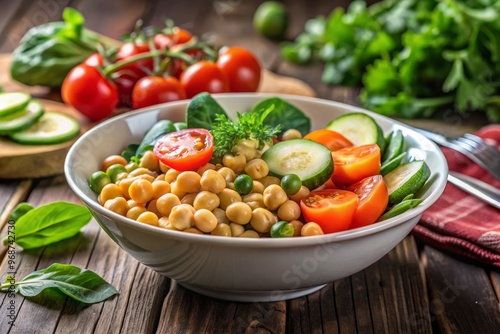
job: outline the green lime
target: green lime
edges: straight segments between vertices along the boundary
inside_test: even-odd
[[[234,186],[236,191],[241,195],[246,195],[250,193],[253,187],[253,181],[251,177],[249,175],[245,174],[240,174],[242,175],[238,175],[234,181]]]
[[[262,35],[268,38],[275,39],[279,39],[283,38],[288,27],[288,14],[283,4],[273,1],[268,1],[261,4],[256,11],[253,18],[253,24],[255,29]]]
[[[429,168],[424,161],[414,161],[399,166],[384,176],[384,180],[387,186],[389,195],[389,204],[392,205],[399,203],[407,196],[411,194],[416,194],[423,186],[429,178],[431,173]]]

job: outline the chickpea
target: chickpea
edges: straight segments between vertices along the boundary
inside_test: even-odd
[[[141,214],[148,211],[147,210],[145,207],[140,206],[136,206],[131,208],[127,211],[126,216],[127,217],[136,221],[140,214]]]
[[[234,183],[235,182],[226,182],[226,188],[233,190],[236,190]]]
[[[302,137],[302,136],[301,132],[295,129],[289,129],[285,131],[282,136],[282,140],[288,140],[297,139],[301,139]]]
[[[227,183],[228,182],[232,182],[234,181],[236,177],[236,173],[230,168],[226,167],[221,167],[217,172],[223,176]]]
[[[246,231],[239,235],[239,237],[246,238],[258,238],[260,237],[258,233],[256,231],[250,230],[246,230]]]
[[[158,198],[156,202],[157,210],[164,216],[169,216],[173,207],[174,207],[181,204],[181,202],[179,198],[175,195],[170,193],[167,193]]]
[[[267,164],[264,160],[260,159],[254,159],[252,160],[247,162],[245,165],[244,169],[247,174],[254,180],[261,179],[267,176],[269,172],[269,168]]]
[[[194,226],[194,216],[195,210],[191,205],[187,204],[180,204],[174,207],[173,207],[170,213],[169,218],[170,223],[176,228],[180,230],[184,230],[190,227]]]
[[[166,165],[163,162],[159,161],[159,168],[162,173],[166,173],[170,168]]]
[[[153,190],[153,198],[157,199],[158,198],[167,193],[170,193],[171,187],[169,183],[165,181],[157,180],[156,180],[152,182]]]
[[[141,175],[149,175],[154,178],[156,178],[157,174],[157,173],[146,168],[140,167],[137,168],[129,173],[129,177],[133,177]]]
[[[301,230],[304,224],[301,221],[297,220],[293,220],[289,222],[294,228],[295,231],[293,237],[297,237],[301,235]]]
[[[146,151],[140,160],[139,167],[147,168],[148,170],[155,171],[160,171],[159,166],[159,161],[153,151]]]
[[[197,210],[202,209],[206,209],[212,211],[219,206],[220,202],[220,201],[219,197],[215,194],[208,191],[201,191],[200,193],[196,194],[196,196],[193,202],[193,207]]]
[[[299,204],[291,200],[287,200],[278,208],[277,215],[280,221],[281,220],[287,221],[289,222],[293,220],[297,220],[300,217],[301,211]]]
[[[136,221],[150,225],[155,226],[159,226],[158,222],[158,218],[157,215],[152,212],[146,211],[138,216],[136,220]]]
[[[145,174],[140,175],[132,177],[131,178],[129,173],[129,177],[126,178],[119,181],[117,184],[122,192],[125,196],[126,198],[130,198],[128,193],[130,185],[136,180],[139,179],[144,179],[149,181],[153,183],[154,179],[152,176]]]
[[[99,197],[100,197],[100,204],[103,205],[110,199],[112,199],[118,197],[123,197],[124,195],[119,186],[115,184],[111,183],[110,183],[106,185],[105,185],[102,190]]]
[[[128,173],[127,172],[124,172],[120,173],[116,176],[115,183],[116,183],[128,177]]]
[[[135,200],[130,199],[128,200],[127,201],[129,208],[132,208],[138,206],[137,202],[133,201]]]
[[[194,205],[194,201],[197,195],[197,193],[188,193],[190,194],[186,194],[181,200],[181,203],[184,204],[188,204],[192,206]]]
[[[147,207],[146,207],[148,211],[150,211],[154,213],[159,217],[160,217],[163,215],[158,211],[157,206],[157,199],[153,199],[148,203]]]
[[[156,177],[154,181],[165,181],[165,174],[163,173],[161,174],[160,174]]]
[[[102,167],[102,171],[106,171],[110,166],[116,164],[120,164],[124,166],[128,164],[127,160],[121,156],[119,155],[112,155],[104,159]]]
[[[192,233],[195,234],[199,234],[203,235],[204,233],[198,229],[193,227],[191,227],[186,229],[182,232]]]
[[[175,228],[171,226],[170,222],[169,221],[168,217],[163,216],[161,217],[160,217],[158,221],[159,227],[166,228],[164,229],[169,229],[168,227],[171,227],[170,229],[175,229]]]
[[[174,182],[177,178],[177,177],[181,172],[174,169],[170,169],[165,172],[165,181],[170,183]]]
[[[139,167],[137,163],[133,162],[130,162],[125,165],[126,172],[127,171],[129,173],[138,168]]]
[[[234,202],[227,206],[226,211],[226,215],[228,219],[232,222],[242,225],[247,224],[250,220],[252,216],[252,210],[248,204],[241,202]]]
[[[235,156],[230,154],[226,154],[225,156],[224,154],[222,161],[224,166],[231,168],[231,169],[237,173],[241,173],[244,170],[246,162],[246,159],[244,155],[237,155]]]
[[[262,233],[266,233],[271,229],[272,225],[277,222],[272,212],[266,209],[262,208],[258,208],[253,210],[252,215],[250,222],[252,227],[257,231]]]
[[[229,224],[229,220],[227,217],[225,210],[223,210],[220,208],[215,208],[212,212],[215,216],[217,218],[218,224]]]
[[[249,160],[254,159],[257,154],[257,150],[259,145],[259,142],[255,139],[252,138],[248,139],[240,139],[234,147],[233,152],[238,155],[242,155],[246,157],[246,161],[251,161]]]
[[[241,234],[245,232],[245,230],[244,226],[236,223],[230,223],[229,225],[231,230],[231,234],[232,236],[237,237],[241,235]]]
[[[259,181],[253,180],[253,186],[251,192],[252,193],[258,193],[262,194],[265,188],[265,186]]]
[[[281,205],[288,199],[288,197],[284,190],[278,185],[270,185],[264,190],[263,195],[263,199],[264,203],[268,209],[272,210],[276,210]]]
[[[281,181],[279,178],[271,175],[269,175],[257,180],[260,182],[264,185],[265,189],[266,188],[271,185],[280,185]]]
[[[309,222],[305,224],[304,224],[301,229],[301,236],[306,236],[323,235],[324,233],[322,229],[317,223],[313,222]]]
[[[294,201],[298,203],[299,203],[302,198],[308,195],[309,195],[310,191],[307,187],[303,186],[301,186],[300,190],[296,193],[295,194],[290,196],[289,198]]]
[[[182,192],[187,193],[194,193],[199,191],[200,185],[201,176],[197,173],[193,171],[185,171],[180,173],[177,177],[176,181],[177,189]]]
[[[120,215],[125,216],[127,212],[129,209],[128,204],[125,198],[121,197],[116,197],[106,201],[104,205],[105,208],[110,210]]]
[[[194,214],[194,223],[196,227],[197,228],[203,232],[207,233],[211,232],[216,228],[217,224],[217,219],[215,215],[210,211],[206,209],[199,209],[201,210],[197,210]]]
[[[223,176],[216,171],[214,170],[206,170],[201,177],[201,181],[200,182],[202,190],[204,190],[212,192],[216,194],[220,193],[221,191],[225,189],[226,185],[226,181]]]
[[[179,198],[181,199],[182,198],[186,195],[186,193],[180,190],[177,185],[177,181],[174,181],[170,183],[171,187],[171,193],[175,195]]]
[[[241,200],[245,203],[253,210],[260,207],[261,208],[266,208],[266,207],[263,200],[263,195],[260,193],[249,193],[251,194],[245,195]]]
[[[220,200],[220,204],[219,205],[221,209],[226,210],[227,207],[232,203],[237,202],[241,202],[242,200],[241,196],[234,190],[225,188],[223,191],[218,194]]]
[[[229,225],[227,224],[221,223],[223,224],[217,224],[216,228],[211,232],[211,235],[231,237],[231,230]]]
[[[147,180],[143,179],[138,179],[133,181],[128,190],[128,193],[131,199],[132,199],[138,203],[146,203],[153,198],[153,187],[151,182]]]
[[[210,169],[215,170],[215,165],[211,163],[208,163],[203,166],[199,168],[198,168],[197,172],[201,177],[205,171]]]

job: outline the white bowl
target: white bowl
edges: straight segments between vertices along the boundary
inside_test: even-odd
[[[436,145],[399,122],[352,106],[323,99],[287,95],[243,93],[213,95],[230,116],[249,110],[259,100],[272,96],[279,96],[300,108],[311,118],[312,129],[322,128],[334,117],[353,111],[362,111],[372,116],[380,125],[386,134],[395,129],[401,129],[414,154],[424,158],[431,170],[430,180],[418,195],[423,201],[420,205],[396,217],[366,227],[320,236],[277,239],[266,238],[258,239],[232,238],[202,235],[173,231],[136,222],[107,210],[98,203],[96,194],[89,188],[88,181],[91,174],[100,168],[102,162],[107,156],[120,153],[127,144],[140,142],[146,131],[158,120],[184,121],[185,109],[189,101],[179,101],[142,109],[115,117],[96,126],[86,133],[71,147],[65,162],[65,173],[69,185],[88,207],[102,228],[119,246],[136,259],[156,272],[171,278],[187,288],[208,296],[235,301],[274,301],[294,298],[314,292],[330,282],[346,277],[364,269],[384,256],[404,238],[418,222],[422,212],[438,199],[444,189],[448,170],[445,158]]]

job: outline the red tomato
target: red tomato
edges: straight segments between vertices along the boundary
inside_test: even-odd
[[[243,48],[237,47],[227,47],[229,48],[224,48],[219,52],[219,56],[217,60],[217,65],[227,76],[229,83],[230,92],[254,92],[258,89],[261,75],[261,67],[259,62],[255,56],[249,51]]]
[[[188,64],[182,60],[177,58],[172,58],[168,68],[169,73],[175,77],[179,78],[182,73],[188,66]],[[190,49],[183,52],[197,61],[204,59],[205,54],[202,50],[198,49]],[[176,52],[184,46],[180,45],[174,45],[171,49],[172,52]]]
[[[185,89],[188,99],[202,92],[219,93],[229,92],[229,86],[227,78],[215,63],[202,60],[188,67],[181,75],[180,80],[182,85]]]
[[[95,53],[86,58],[83,63],[90,66],[97,67],[102,67],[104,62],[103,63],[103,58],[101,54],[97,53]]]
[[[355,228],[369,225],[377,221],[379,217],[383,214],[387,206],[389,196],[387,187],[383,179],[382,175],[375,175],[366,178],[346,188],[348,190],[353,192],[359,196],[359,202],[357,208],[354,214],[350,228]]]
[[[147,76],[140,79],[135,85],[133,89],[132,96],[133,108],[140,108],[162,103],[167,102],[181,100],[186,98],[186,94],[178,79],[174,77]]]
[[[132,107],[132,93],[133,89],[137,82],[141,78],[137,75],[132,75],[128,73],[122,73],[112,81],[116,82],[115,83],[118,90],[119,96],[119,101],[122,106]]]
[[[145,44],[136,44],[132,42],[128,42],[122,45],[121,45],[117,52],[116,57],[117,61],[125,60],[133,56],[150,51],[149,45]],[[120,69],[123,72],[127,70],[132,72],[136,74],[140,77],[147,75],[153,68],[153,59],[151,58],[146,59],[135,62]]]
[[[62,100],[66,103],[72,106],[91,120],[100,120],[110,115],[118,104],[118,93],[115,84],[107,79],[94,67],[84,64],[80,64],[72,69],[68,74],[63,82],[61,89]]]
[[[335,189],[325,189],[323,190],[313,191],[308,195],[301,199],[300,204],[301,210],[306,222],[315,222],[320,225],[324,233],[332,233],[340,231],[347,230],[351,224],[352,218],[357,207],[358,201],[358,196],[351,191]]]
[[[190,128],[169,133],[160,138],[155,145],[154,152],[160,161],[169,167],[179,171],[196,171],[199,167],[203,166],[211,160],[214,147],[213,137],[208,130],[200,128]]]
[[[321,129],[310,132],[305,137],[304,135],[304,139],[308,139],[324,145],[332,151],[338,150],[344,148],[354,146],[351,142],[341,134],[335,131],[330,130],[326,129]]]
[[[172,46],[186,43],[192,39],[191,33],[181,28],[175,27],[173,30],[171,35],[165,34],[158,34],[154,35],[153,39],[156,49],[163,50]]]
[[[334,163],[334,171],[332,177],[332,181],[337,185],[348,185],[359,181],[366,177],[380,174],[380,149],[378,145],[374,144],[355,146],[332,151],[332,155]]]

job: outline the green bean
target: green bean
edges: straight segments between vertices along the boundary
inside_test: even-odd
[[[390,209],[381,216],[378,221],[380,221],[394,217],[417,206],[418,205],[424,200],[420,199],[411,199],[413,198],[406,199],[406,197],[403,201],[397,204]]]

